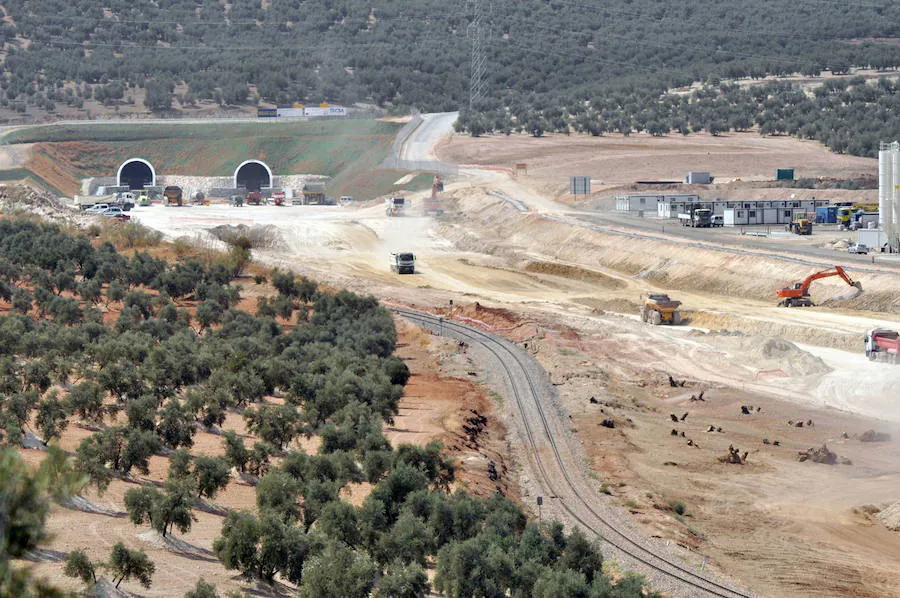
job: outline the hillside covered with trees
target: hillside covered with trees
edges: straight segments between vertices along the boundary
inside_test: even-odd
[[[465,108],[468,102],[470,49],[468,34],[470,4],[401,0],[311,2],[304,0],[237,0],[227,3],[216,0],[111,0],[102,6],[88,0],[25,0],[1,3],[7,17],[0,27],[5,53],[0,95],[1,106],[23,111],[30,105],[51,111],[61,104],[78,107],[89,100],[114,105],[134,97],[136,88],[148,109],[163,111],[212,100],[224,105],[307,102],[370,103],[435,111]],[[799,0],[787,4],[773,0],[673,0],[634,0],[610,5],[593,0],[493,1],[486,15],[487,94],[475,111],[488,117],[476,120],[474,131],[509,129],[508,118],[519,127],[540,121],[545,130],[566,130],[588,108],[601,111],[611,104],[635,119],[642,110],[657,110],[660,93],[696,82],[799,73],[816,77],[823,69],[842,74],[853,66],[893,70],[900,64],[900,47],[890,40],[900,37],[900,4],[879,0],[861,4],[822,0]],[[851,117],[850,130],[862,128]],[[668,129],[683,129],[676,120]]]
[[[26,566],[9,562],[49,541],[44,529],[52,500],[63,501],[89,484],[103,492],[113,484],[126,485],[123,504],[131,523],[165,538],[190,531],[200,508],[220,514],[221,528],[211,553],[227,568],[254,582],[279,585],[279,592],[309,598],[423,598],[431,587],[449,597],[500,596],[627,598],[648,596],[641,577],[625,573],[612,580],[602,572],[602,557],[594,541],[575,531],[568,534],[558,522],[531,523],[518,505],[499,495],[484,499],[451,489],[455,469],[438,444],[391,446],[382,429],[393,418],[410,372],[393,353],[398,339],[391,314],[371,297],[321,291],[314,282],[283,272],[257,276],[253,284],[271,283],[276,292],[258,297],[254,311],[238,310],[242,288],[232,283],[248,256],[236,242],[231,254],[206,262],[188,258],[172,264],[139,250],[121,254],[111,243],[94,243],[86,236],[28,220],[0,220],[0,424],[0,475],[5,480],[2,497],[6,523],[0,533],[0,596],[50,596],[46,581],[32,579]],[[157,567],[134,539],[125,538],[101,555],[90,540],[60,556],[65,574],[92,586],[106,570],[113,584],[152,586]],[[15,452],[32,429],[51,448],[45,466],[32,477]],[[210,502],[237,479],[255,485],[255,507],[225,510]],[[217,432],[224,450],[214,456],[195,451],[194,440],[200,430]],[[71,424],[89,430],[69,456],[54,446]],[[371,488],[358,507],[344,500],[341,492],[349,483]],[[147,477],[153,456],[167,459],[167,479],[156,483]],[[228,413],[242,416],[249,435],[222,428]],[[316,452],[302,451],[296,440],[315,436],[321,440]],[[200,578],[191,596],[216,596],[215,589]]]

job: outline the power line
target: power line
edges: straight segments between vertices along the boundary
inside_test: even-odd
[[[472,9],[472,19],[467,30],[471,45],[471,63],[469,108],[472,112],[476,106],[480,105],[485,93],[487,62],[485,47],[489,41],[490,31],[490,24],[486,23],[484,1],[488,2],[488,12],[490,12],[490,0],[469,0],[469,5]]]

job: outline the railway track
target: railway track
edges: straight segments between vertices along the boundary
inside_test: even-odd
[[[719,596],[725,598],[751,598],[751,594],[725,584],[699,572],[694,568],[679,562],[626,525],[604,512],[599,495],[579,470],[578,459],[565,443],[557,441],[566,433],[563,423],[547,413],[550,402],[550,392],[543,369],[532,356],[502,337],[431,314],[402,308],[391,308],[395,313],[428,329],[484,349],[502,372],[515,405],[524,437],[541,479],[539,481],[549,497],[553,497],[567,514],[584,529],[600,537],[608,550],[623,558],[623,565],[644,571],[655,588],[677,596]]]

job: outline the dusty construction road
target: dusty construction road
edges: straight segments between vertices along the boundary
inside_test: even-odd
[[[882,308],[789,310],[775,307],[769,288],[807,274],[818,256],[792,260],[774,258],[759,248],[730,247],[726,240],[696,239],[629,228],[626,223],[585,224],[572,210],[493,170],[463,169],[460,179],[447,185],[448,216],[437,220],[415,215],[420,195],[412,195],[413,212],[405,218],[387,218],[380,204],[347,208],[295,207],[249,207],[135,208],[135,218],[172,236],[192,237],[220,224],[273,225],[284,240],[281,249],[255,251],[257,261],[290,267],[321,280],[403,304],[434,306],[473,301],[499,306],[598,337],[599,352],[587,347],[626,387],[650,372],[660,371],[697,380],[696,385],[790,401],[780,411],[821,404],[900,422],[900,408],[895,399],[900,370],[869,363],[860,352],[861,331],[874,326],[900,327],[898,314]],[[693,326],[648,328],[635,317],[638,295],[649,290],[669,291],[685,303]],[[851,484],[866,490],[858,499],[844,493],[837,497],[840,508],[894,498],[899,477],[887,458],[871,465],[860,455],[862,465]],[[786,487],[785,480],[804,479],[814,488],[824,483],[815,470],[801,478],[791,468],[789,451],[807,448],[800,438],[781,455],[773,472],[754,471],[753,476],[764,475],[772,488]],[[822,587],[790,591],[790,574],[774,585],[757,585],[772,565],[761,560],[760,570],[744,570],[738,578],[767,595],[823,595]],[[784,517],[793,517],[805,490],[799,487],[772,504],[757,519],[786,525]],[[870,298],[897,288],[898,280],[888,268],[876,267],[861,273]],[[417,253],[419,274],[399,277],[389,272],[387,254],[398,249]],[[717,539],[721,530],[709,528],[710,544],[720,544],[714,569],[732,571],[734,549]],[[654,440],[640,426],[627,432],[628,443],[651,455],[676,448],[652,449]],[[727,472],[728,492],[743,501],[743,492],[753,493],[753,478]],[[565,438],[573,403],[546,412],[560,432],[553,437]],[[703,286],[695,276],[704,269],[728,278],[730,287]],[[781,349],[777,342],[771,355],[759,350],[773,336],[804,343],[797,349]],[[566,371],[548,367],[546,351],[540,358],[555,380],[584,368],[577,362]],[[800,535],[786,550],[817,545],[821,537]],[[406,150],[423,159],[432,159],[424,140]],[[420,132],[420,139],[442,140],[441,125]],[[659,474],[628,457],[630,471],[647,471],[648,480]],[[703,334],[713,328],[742,331],[747,337]],[[819,289],[823,298],[843,292],[841,286],[825,284]],[[806,557],[797,560],[814,577],[823,577]],[[573,446],[573,455],[595,450],[587,443]],[[663,410],[672,401],[688,400],[673,396],[652,408]],[[848,420],[843,430],[864,424]],[[823,517],[835,518],[833,504]],[[814,558],[830,567],[820,551]],[[588,488],[591,505],[598,490]],[[711,453],[711,440],[704,441],[704,450]],[[557,516],[572,520],[562,508]],[[558,387],[565,394],[568,383]]]

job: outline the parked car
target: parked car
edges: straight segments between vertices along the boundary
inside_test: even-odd
[[[711,218],[711,227],[724,227],[724,215],[713,215]]]
[[[121,207],[116,206],[112,206],[100,212],[100,215],[104,216],[111,217],[117,216],[124,213]]]
[[[112,217],[120,221],[129,221],[132,219],[130,215],[123,212],[124,213],[114,214],[109,216]]]
[[[110,205],[104,203],[102,204],[95,204],[84,211],[87,213],[100,213],[110,208]]]
[[[853,254],[864,254],[862,255],[868,254],[869,250],[866,244],[856,243],[849,246],[847,252]]]

